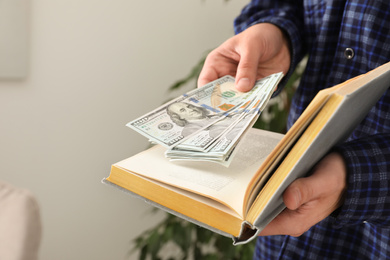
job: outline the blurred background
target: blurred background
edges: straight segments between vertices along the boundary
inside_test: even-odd
[[[233,21],[247,1],[199,0],[144,1],[138,0],[13,0],[20,2],[26,23],[25,32],[19,39],[26,43],[25,53],[19,52],[24,63],[21,75],[7,77],[0,72],[0,179],[16,186],[27,188],[36,195],[41,211],[43,234],[39,255],[41,260],[95,259],[125,259],[132,247],[132,240],[145,230],[157,224],[164,217],[162,212],[151,213],[151,208],[140,200],[132,198],[101,183],[101,179],[108,176],[111,164],[140,152],[148,146],[148,140],[124,126],[127,122],[157,107],[169,98],[186,91],[180,88],[180,93],[169,92],[168,88],[177,80],[185,76],[207,51],[217,46],[233,34]],[[12,29],[13,22],[0,20],[1,23]],[[4,59],[0,62],[9,64],[11,60]],[[135,253],[130,259],[138,258]]]

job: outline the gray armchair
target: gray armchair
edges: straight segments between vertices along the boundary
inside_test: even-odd
[[[0,181],[0,259],[13,260],[37,260],[41,237],[42,228],[40,214],[38,204],[33,194],[27,190],[15,187],[5,182]]]

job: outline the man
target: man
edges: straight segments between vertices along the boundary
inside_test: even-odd
[[[390,60],[390,2],[386,0],[365,1],[361,0],[318,0],[310,1],[254,0],[244,8],[241,14],[235,21],[236,36],[229,39],[212,52],[208,56],[198,81],[199,86],[227,74],[235,76],[237,90],[248,91],[257,79],[282,70],[287,75],[276,92],[281,90],[290,75],[304,55],[309,55],[307,66],[299,87],[293,99],[288,122],[288,128],[292,125],[319,90],[330,87],[353,77],[371,70]],[[263,230],[257,242],[255,258],[260,259],[385,259],[390,256],[390,91],[387,91],[345,142],[332,150],[321,160],[307,177],[295,181],[284,192],[283,198],[287,208]]]

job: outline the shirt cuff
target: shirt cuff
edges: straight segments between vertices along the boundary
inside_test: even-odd
[[[382,226],[390,226],[390,197],[389,193],[390,187],[390,153],[388,136],[380,134],[344,143],[334,148],[342,155],[347,165],[347,190],[345,194],[343,205],[335,212],[331,216],[336,218],[334,224],[336,228],[346,225],[354,225],[364,223],[370,223]]]

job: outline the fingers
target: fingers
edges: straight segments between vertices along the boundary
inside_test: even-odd
[[[283,195],[283,199],[285,204],[287,208],[291,210],[295,210],[306,203],[317,198],[319,195],[317,194],[321,191],[312,187],[316,185],[316,181],[312,181],[313,177],[309,177],[305,178],[302,178],[295,181],[286,189]],[[313,191],[318,191],[316,193]]]
[[[343,203],[343,199],[346,188],[346,168],[342,156],[336,153],[331,153],[325,157],[314,167],[313,172],[309,177],[301,178],[296,180],[287,188],[283,194],[283,200],[287,208],[269,224],[261,233],[261,235],[286,235],[299,236],[316,224],[327,217]]]
[[[198,79],[198,88],[223,76],[228,75],[235,76],[237,68],[239,57],[234,53],[230,51],[231,47],[229,44],[231,40],[228,41],[211,52],[207,57],[204,64],[201,72]]]
[[[233,38],[222,45],[216,50],[209,54],[206,60],[198,79],[198,87],[202,86],[225,75],[231,75],[236,77],[236,87],[238,91],[247,92],[254,86],[256,80],[259,57],[259,50],[254,50],[248,46],[239,47],[238,48]]]
[[[322,215],[321,202],[318,198],[322,192],[318,189],[314,188],[318,184],[310,177],[296,180],[286,189],[283,195],[283,199],[286,206],[286,209],[280,214],[262,231],[260,235],[284,235],[299,236],[306,232],[309,228],[317,223],[327,216],[326,214]]]
[[[208,83],[213,81],[219,78],[218,75],[218,73],[213,69],[207,67],[203,67],[203,68],[199,76],[197,84],[198,87],[201,87]]]
[[[310,221],[306,215],[301,213],[309,211],[309,209],[302,208],[299,212],[286,209],[281,213],[270,223],[261,231],[260,236],[279,235],[288,235],[297,237],[301,235],[307,231],[314,224],[310,224]]]
[[[259,54],[258,48],[254,49],[251,48],[241,52],[241,58],[238,65],[236,77],[236,89],[242,92],[246,92],[250,90],[254,86],[256,79],[260,53]]]
[[[287,72],[290,65],[290,55],[288,46],[288,42],[285,38],[281,30],[275,25],[264,23],[251,26],[241,33],[230,38],[208,55],[201,73],[198,80],[198,87],[202,86],[207,83],[226,75],[230,75],[236,77],[236,87],[238,91],[247,92],[254,86],[256,80],[281,71]]]

